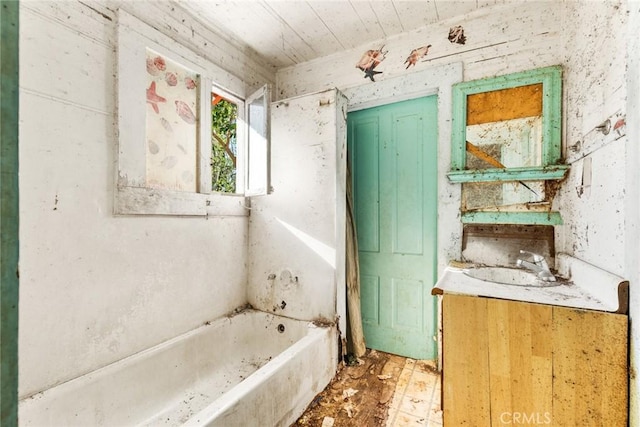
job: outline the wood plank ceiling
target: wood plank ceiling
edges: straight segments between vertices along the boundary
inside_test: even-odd
[[[179,4],[213,30],[243,46],[248,46],[260,54],[268,64],[277,69],[301,63],[339,51],[354,48],[373,41],[382,39],[442,20],[458,16],[504,0],[425,0],[421,1],[391,0],[366,1],[362,0],[244,0],[224,1],[181,0]]]

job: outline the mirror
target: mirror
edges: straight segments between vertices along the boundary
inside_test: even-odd
[[[466,169],[510,168],[542,166],[542,83],[520,87],[467,95],[466,134]]]
[[[461,83],[453,86],[452,168],[448,175],[452,182],[524,181],[554,179],[562,179],[568,167],[560,164],[561,67],[555,66],[502,76]]]
[[[543,224],[558,224],[562,222],[559,212],[551,212],[551,202],[554,195],[554,180],[563,180],[569,166],[561,164],[561,66],[555,66],[456,84],[453,88],[452,151],[451,171],[447,175],[452,183],[462,183],[461,202],[461,218],[463,223]]]

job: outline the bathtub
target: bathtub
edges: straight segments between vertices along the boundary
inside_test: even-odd
[[[290,319],[254,310],[245,310],[232,316],[219,319],[157,346],[80,377],[19,401],[19,426],[26,426],[209,426],[234,427],[262,426],[289,426],[299,417],[310,402],[331,380],[337,367],[338,340],[335,326],[321,327],[308,322]]]

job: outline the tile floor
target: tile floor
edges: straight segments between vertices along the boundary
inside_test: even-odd
[[[440,408],[441,390],[441,383],[439,374],[434,371],[433,366],[429,362],[402,358],[395,356],[394,362],[400,364],[402,368],[389,409],[387,423],[387,427],[442,427],[442,412]]]

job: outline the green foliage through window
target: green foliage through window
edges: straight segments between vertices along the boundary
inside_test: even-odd
[[[212,175],[212,190],[215,192],[232,193],[236,193],[236,161],[237,151],[236,132],[237,106],[219,95],[212,93],[212,153],[211,157]]]

